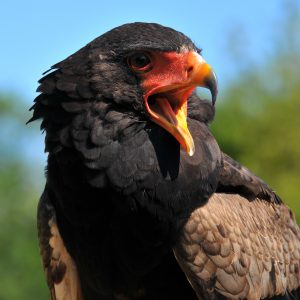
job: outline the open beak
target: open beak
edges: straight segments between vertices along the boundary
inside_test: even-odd
[[[185,53],[177,53],[176,55],[180,56],[179,62],[170,63],[159,71],[165,73],[164,76],[160,74],[156,84],[152,86],[144,96],[145,106],[152,120],[169,132],[174,136],[190,156],[194,155],[195,149],[194,142],[187,125],[187,101],[194,89],[198,86],[210,89],[212,97],[212,103],[215,103],[217,95],[217,81],[214,73],[211,68],[197,52],[189,52]],[[152,74],[151,80],[155,83],[155,74]]]

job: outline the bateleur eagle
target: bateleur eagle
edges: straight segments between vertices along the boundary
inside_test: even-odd
[[[133,23],[118,27],[102,35],[66,59],[54,65],[40,81],[39,93],[34,102],[32,120],[42,119],[41,128],[46,133],[45,148],[48,153],[45,189],[38,205],[38,233],[42,259],[52,300],[196,299],[237,299],[288,298],[299,297],[300,273],[300,232],[292,212],[283,204],[278,196],[259,178],[221,151],[208,126],[214,115],[214,104],[217,92],[216,78],[211,68],[203,59],[200,51],[187,36],[170,28],[148,23]],[[199,99],[194,91],[197,86],[210,88],[213,103]]]

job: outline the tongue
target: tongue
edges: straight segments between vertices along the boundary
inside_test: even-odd
[[[168,122],[176,126],[177,126],[178,122],[175,114],[167,98],[159,97],[157,97],[155,103],[156,104],[151,105],[151,108],[154,113],[165,118]]]
[[[180,105],[176,105],[172,107],[167,97],[164,97],[164,95],[158,95],[155,99],[151,98],[149,102],[146,101],[146,106],[152,120],[172,134],[188,153],[191,157],[195,151],[195,146],[191,135],[188,129],[187,122],[187,102],[185,101]],[[173,99],[176,103],[176,98],[173,98],[172,99],[172,105],[173,103]],[[154,99],[156,101],[150,101]]]

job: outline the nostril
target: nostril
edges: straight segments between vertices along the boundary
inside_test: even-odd
[[[194,68],[193,66],[189,66],[187,69],[187,77],[189,77],[192,72]]]

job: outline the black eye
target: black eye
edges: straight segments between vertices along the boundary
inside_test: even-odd
[[[127,62],[130,68],[136,72],[146,72],[150,70],[152,66],[150,56],[148,53],[141,52],[137,52],[128,57],[128,58]]]

